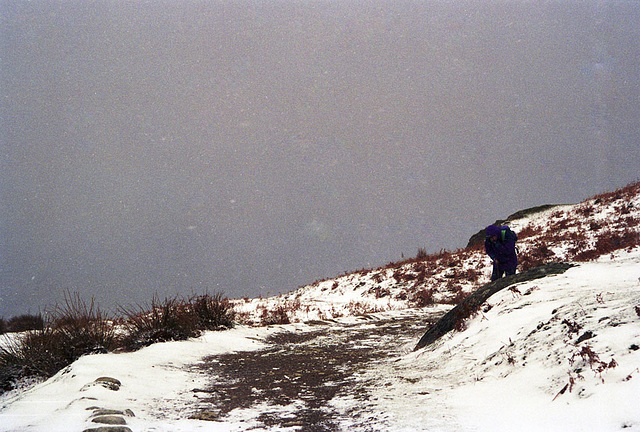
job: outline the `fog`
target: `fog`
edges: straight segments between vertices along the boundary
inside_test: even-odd
[[[470,235],[496,219],[532,205],[575,202],[639,179],[640,155],[640,2],[630,1],[533,2],[527,1],[242,0],[162,1],[34,1],[0,0],[0,317],[39,312],[62,300],[66,292],[77,293],[111,311],[118,305],[144,304],[151,298],[219,291],[230,297],[274,295],[346,271],[380,266],[425,248],[428,252],[463,247]]]

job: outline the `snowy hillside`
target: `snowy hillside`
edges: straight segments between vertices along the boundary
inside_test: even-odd
[[[465,331],[448,334],[432,346],[416,352],[398,356],[398,360],[370,370],[370,374],[382,378],[373,393],[375,402],[370,410],[388,413],[390,430],[469,431],[591,431],[640,430],[640,286],[640,251],[636,248],[633,252],[617,254],[613,260],[609,257],[568,270],[565,274],[523,284],[495,295],[487,302],[492,306],[468,323]]]
[[[525,268],[551,260],[571,260],[578,264],[565,273],[515,285],[492,296],[477,315],[465,322],[465,330],[450,332],[431,345],[417,351],[412,350],[433,316],[441,315],[460,298],[489,280],[489,262],[478,249],[445,252],[317,283],[275,298],[238,301],[237,307],[246,323],[294,322],[268,326],[239,325],[225,332],[210,332],[189,341],[159,343],[132,353],[86,355],[50,379],[25,390],[5,393],[0,399],[0,432],[91,431],[109,419],[112,431],[309,431],[314,430],[375,431],[595,431],[640,430],[640,252],[638,230],[640,218],[640,183],[575,205],[555,207],[508,223],[519,235],[520,255]],[[297,346],[307,346],[301,354],[318,355],[331,350],[353,353],[352,358],[335,358],[335,368],[341,370],[340,378],[324,379],[326,369],[306,376],[280,360]],[[246,382],[243,376],[222,372],[232,357],[238,364],[233,369],[269,378]],[[247,386],[247,396],[234,402],[232,389]],[[309,411],[326,414],[321,423],[309,424]],[[311,397],[327,387],[333,390],[325,400]],[[242,368],[250,359],[265,370]],[[323,366],[332,365],[332,357],[322,357]],[[295,385],[305,391],[286,392]],[[371,353],[358,359],[357,350]]]
[[[410,338],[387,359],[371,362],[328,406],[339,413],[336,429],[315,430],[384,431],[595,431],[640,430],[640,349],[640,249],[628,253],[621,253],[570,269],[564,274],[528,283],[498,293],[490,299],[491,308],[468,322],[466,331],[450,333],[430,347],[412,353],[418,334]],[[289,405],[278,405],[266,400],[261,404],[231,411],[227,416],[206,421],[189,418],[203,405],[194,390],[217,384],[196,367],[203,357],[226,352],[265,349],[267,336],[276,332],[310,332],[314,325],[295,324],[257,328],[241,327],[224,332],[211,332],[195,340],[157,344],[134,353],[85,356],[51,379],[25,392],[4,395],[0,421],[1,431],[81,431],[95,426],[92,415],[99,408],[134,414],[120,416],[131,431],[183,431],[311,430],[297,427],[270,427],[255,420],[261,412],[277,412],[290,417],[306,403],[303,397]],[[104,386],[98,378],[107,376],[122,382],[117,391]],[[376,314],[365,325],[374,326],[386,314]],[[386,317],[402,315],[403,311],[389,312]]]
[[[435,305],[449,307],[456,304],[466,295],[489,281],[491,272],[491,263],[481,247],[449,251],[388,265],[379,269],[364,270],[306,286],[287,294],[263,299],[246,299],[235,302],[242,321],[250,324],[299,322],[309,320],[321,320],[369,313]],[[556,206],[507,223],[518,235],[520,271],[551,261],[586,261],[640,244],[640,182],[610,193],[602,194],[578,204]]]

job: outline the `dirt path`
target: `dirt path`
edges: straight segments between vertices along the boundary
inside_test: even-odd
[[[261,424],[257,428],[272,427],[296,427],[299,432],[341,431],[340,420],[357,420],[361,425],[373,420],[370,412],[366,413],[367,383],[359,378],[359,374],[377,362],[390,361],[395,357],[411,350],[428,325],[434,322],[441,314],[436,315],[417,312],[409,316],[391,319],[363,317],[356,324],[326,323],[318,324],[307,331],[277,333],[268,340],[269,347],[261,351],[236,353],[207,358],[202,368],[213,378],[211,388],[196,390],[201,402],[199,411],[193,418],[223,421],[225,416],[236,408],[250,408],[258,405],[272,407],[261,409],[257,421]],[[341,413],[329,403],[333,398],[345,394],[362,402],[360,412]]]

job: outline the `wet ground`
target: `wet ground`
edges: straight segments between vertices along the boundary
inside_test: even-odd
[[[378,362],[389,361],[411,350],[425,331],[440,315],[417,313],[399,318],[361,317],[358,322],[348,324],[332,322],[315,323],[309,330],[278,333],[267,340],[269,347],[261,351],[236,353],[209,357],[201,367],[213,378],[210,388],[195,390],[200,399],[199,410],[192,418],[222,421],[234,409],[270,406],[271,410],[262,408],[257,418],[258,428],[271,427],[278,428],[293,427],[298,431],[308,432],[343,431],[341,424],[358,422],[360,430],[366,430],[367,421],[379,423],[365,408],[369,397],[367,390],[368,382],[358,375]],[[330,404],[331,399],[344,394],[359,401],[360,412],[341,412]]]

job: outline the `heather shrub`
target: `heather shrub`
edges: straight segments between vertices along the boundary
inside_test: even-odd
[[[462,331],[466,329],[467,323],[466,325],[467,320],[473,317],[479,313],[480,309],[480,305],[476,306],[475,307],[467,303],[459,303],[457,308],[455,309],[454,322],[454,330],[458,331]]]
[[[66,295],[64,306],[54,308],[49,322],[34,330],[29,330],[20,336],[7,339],[0,349],[0,386],[4,391],[13,388],[20,379],[30,377],[48,378],[84,355],[107,351],[117,346],[117,340],[112,323],[93,302],[86,303],[77,296]]]
[[[571,218],[567,217],[563,218],[551,221],[549,225],[549,230],[553,232],[558,232],[564,230],[565,230],[576,225],[576,221]]]
[[[550,216],[552,219],[563,219],[565,215],[564,211],[559,210],[555,210]]]
[[[592,231],[596,231],[600,230],[603,226],[603,224],[602,222],[594,221],[590,221],[589,224],[589,230]]]
[[[521,252],[518,258],[520,271],[525,271],[531,268],[533,268],[551,261],[555,257],[555,253],[547,246],[546,239],[534,243],[525,251]]]
[[[472,283],[477,283],[482,273],[476,269],[470,268],[469,268],[464,271],[463,277]]]
[[[626,216],[620,220],[620,223],[623,228],[632,228],[637,227],[640,223],[640,218],[632,216]]]
[[[448,261],[451,256],[461,252],[461,249],[454,252],[448,251],[443,248],[440,252],[432,254],[428,254],[419,251],[420,258],[416,257],[395,262],[390,262],[385,266],[380,268],[379,270],[391,269],[397,271],[401,267],[405,265],[419,262],[428,265],[442,265],[443,262]],[[401,277],[399,281],[403,280]]]
[[[370,304],[367,302],[363,302],[352,300],[347,306],[350,315],[355,316],[360,316],[382,311],[383,309]]]
[[[381,283],[384,279],[386,276],[386,272],[379,272],[372,275],[371,279],[376,283]]]
[[[417,307],[425,307],[434,304],[434,289],[429,289],[423,288],[418,290],[413,294],[411,298],[411,302]]]
[[[125,334],[121,342],[122,348],[126,350],[135,350],[154,343],[176,340],[185,340],[192,337],[197,337],[202,330],[217,330],[231,328],[236,315],[232,304],[220,293],[211,295],[207,294],[195,296],[187,300],[177,297],[160,300],[155,297],[152,299],[150,307],[121,308],[121,312],[125,317],[124,324]]]
[[[389,289],[387,288],[383,288],[379,286],[376,286],[371,288],[366,292],[369,294],[373,294],[375,297],[377,299],[389,296],[391,293]]]
[[[59,370],[70,364],[74,360],[64,359],[59,353],[62,341],[59,333],[55,332],[49,328],[38,330],[30,331],[16,338],[6,338],[0,348],[0,388],[1,392],[7,391],[16,388],[21,379],[34,377],[41,378],[47,378],[53,375]]]
[[[541,234],[542,230],[543,230],[542,227],[536,226],[532,224],[528,224],[528,225],[522,228],[517,232],[518,240],[521,241],[527,238],[528,238]]]
[[[187,339],[198,335],[200,331],[227,328],[233,326],[234,312],[231,303],[219,294],[197,296],[187,301],[177,298],[168,298],[163,301],[153,298],[150,310],[143,308],[123,310],[125,316],[120,333],[125,333],[119,337],[114,321],[105,315],[95,304],[93,300],[86,302],[77,295],[66,294],[63,306],[57,306],[49,313],[47,322],[43,322],[41,316],[24,316],[7,321],[3,320],[4,328],[22,331],[21,335],[7,339],[0,347],[0,390],[4,391],[14,388],[19,380],[32,377],[47,378],[86,354],[103,353],[118,349],[135,350],[156,342]]]
[[[401,291],[395,295],[394,298],[397,300],[407,300],[408,296],[406,292],[407,291]]]
[[[579,351],[573,353],[572,357],[569,360],[572,366],[578,358],[590,367],[593,372],[602,377],[602,373],[609,369],[613,369],[618,365],[615,359],[612,358],[609,362],[602,361],[597,353],[593,351],[592,347],[587,344],[580,347]]]
[[[129,350],[135,350],[154,343],[175,340],[185,340],[199,335],[196,315],[192,313],[187,303],[178,298],[166,298],[161,301],[154,297],[152,300],[150,309],[139,307],[135,309],[120,309],[126,317],[125,322],[126,335],[123,339],[123,348]]]
[[[85,354],[99,352],[106,352],[115,347],[118,342],[112,320],[103,313],[95,304],[93,299],[87,302],[81,299],[79,294],[67,295],[63,306],[54,309],[52,324],[53,330],[63,335],[69,349],[73,350],[71,357],[77,358]]]
[[[600,233],[593,247],[594,248],[585,249],[575,253],[574,259],[577,261],[587,261],[594,260],[604,255],[609,254],[617,250],[634,247],[640,245],[640,233],[631,228],[627,227],[621,231],[614,231],[606,230]]]
[[[580,216],[584,217],[588,217],[591,216],[594,212],[594,207],[592,202],[586,202],[576,208],[576,213]]]
[[[272,309],[270,309],[265,307],[262,311],[260,318],[262,325],[290,324],[291,320],[288,311],[289,308],[284,304],[278,304]]]
[[[222,294],[218,293],[212,295],[206,294],[194,297],[190,301],[191,308],[196,317],[197,327],[204,330],[216,330],[224,328],[229,328],[233,327],[233,321],[235,317],[235,313],[231,304]]]
[[[24,331],[41,329],[44,325],[44,321],[41,315],[24,314],[19,316],[14,317],[8,320],[0,319],[0,333],[11,332],[24,332]]]
[[[640,181],[637,181],[611,192],[607,192],[599,194],[594,197],[595,203],[609,203],[616,200],[625,198],[629,199],[637,194],[640,189]]]
[[[260,323],[263,325],[288,324],[292,322],[292,317],[295,317],[296,313],[302,310],[304,312],[300,299],[296,299],[292,301],[284,300],[279,302],[271,308],[265,306],[261,306]],[[309,307],[306,305],[306,313],[309,313]]]
[[[573,250],[571,251],[575,253],[573,258],[575,261],[582,262],[590,261],[595,260],[600,257],[600,254],[594,249],[589,248],[581,250],[577,251]]]
[[[464,292],[460,286],[456,285],[455,285],[450,288],[450,291],[452,295],[450,297],[443,301],[443,303],[448,304],[457,305],[461,303],[461,302],[469,295]]]
[[[404,281],[410,280],[415,278],[415,275],[411,273],[408,273],[401,268],[397,268],[393,273],[392,277],[396,280],[396,282],[400,283]]]
[[[610,253],[616,250],[634,247],[640,244],[640,233],[631,228],[625,228],[624,230],[616,232],[603,232],[596,242],[595,249],[603,255]]]
[[[416,258],[418,260],[426,260],[428,257],[429,256],[425,248],[419,248],[417,253]]]

